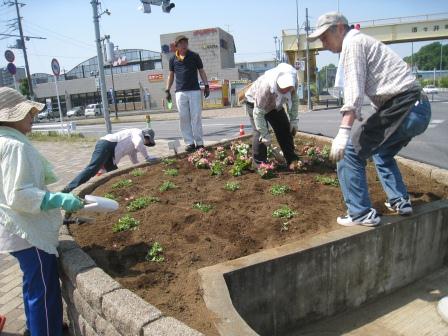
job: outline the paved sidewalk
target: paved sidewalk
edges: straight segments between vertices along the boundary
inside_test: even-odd
[[[0,336],[5,336],[22,335],[25,329],[25,319],[23,307],[22,290],[22,273],[14,257],[0,253],[0,314],[7,316],[6,325]],[[58,182],[49,186],[50,191],[60,191],[89,161],[95,144],[93,143],[35,142],[34,144],[40,151],[54,166],[57,174],[60,179]],[[149,155],[161,157],[170,154],[167,145],[168,140],[158,139],[156,147],[148,148]],[[119,166],[124,167],[132,165],[131,161],[126,157],[120,162]],[[206,145],[212,144],[210,141],[206,141]],[[143,159],[139,157],[140,162]]]

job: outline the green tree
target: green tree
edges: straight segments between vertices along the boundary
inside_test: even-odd
[[[28,97],[30,96],[29,87],[28,82],[26,78],[20,80],[19,89],[20,93],[25,96]]]
[[[413,64],[417,66],[418,70],[433,70],[435,67],[438,71],[440,68],[441,44],[440,42],[434,42],[422,47],[418,52],[414,54],[412,58]],[[442,69],[448,69],[448,44],[444,44],[442,48]],[[406,56],[403,60],[409,64],[411,63],[411,56]]]
[[[319,82],[321,91],[324,91],[326,88],[327,83],[328,83],[328,87],[333,87],[336,73],[336,67],[335,65],[331,63],[331,64],[325,66],[320,69],[318,73],[319,78]]]

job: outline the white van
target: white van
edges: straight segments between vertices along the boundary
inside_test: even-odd
[[[85,112],[85,117],[93,116],[97,116],[102,114],[102,105],[100,104],[90,104],[86,107]]]

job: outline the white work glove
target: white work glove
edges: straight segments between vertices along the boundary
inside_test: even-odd
[[[268,134],[261,136],[260,135],[259,141],[264,144],[264,145],[269,146],[271,145],[272,141],[271,135],[268,132]]]
[[[295,136],[298,130],[299,120],[297,119],[293,120],[291,120],[290,123],[290,131],[293,137]]]
[[[330,158],[333,162],[337,162],[343,158],[345,149],[350,137],[350,135],[351,127],[347,126],[341,126],[337,135],[333,140],[330,154]]]

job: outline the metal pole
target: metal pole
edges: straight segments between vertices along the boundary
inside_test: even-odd
[[[18,0],[15,0],[15,4],[17,15],[18,24],[21,41],[24,58],[28,84],[30,97],[33,101],[34,99],[34,93],[32,85],[31,75],[29,67],[28,59],[26,50],[25,41],[23,34],[23,31],[21,22],[21,18],[19,9]]]
[[[311,101],[310,82],[309,60],[309,43],[308,39],[309,31],[308,12],[308,8],[306,8],[306,68],[307,76],[306,74],[307,86],[307,104],[308,110],[312,109]]]
[[[298,0],[296,0],[296,30],[297,48],[297,57],[296,61],[298,60],[299,50],[299,9]]]
[[[442,73],[443,67],[442,69],[443,58],[442,60],[443,54],[443,41],[441,41],[440,59],[440,74],[442,77]]]
[[[115,117],[118,118],[118,114],[117,103],[115,93],[114,79],[113,74],[113,67],[111,63],[110,66],[111,71],[112,87],[113,91],[112,94],[112,98],[114,102],[115,112]]]
[[[99,25],[98,4],[98,0],[92,0],[91,3],[93,11],[93,20],[95,31],[95,40],[97,48],[98,69],[100,76],[100,82],[101,94],[103,110],[103,114],[105,121],[107,133],[112,133],[112,129],[109,112],[107,95],[104,68],[104,63],[102,50],[101,45],[100,30]]]
[[[272,37],[274,38],[275,46],[275,65],[279,64],[278,63],[278,55],[277,40],[277,36]]]
[[[435,87],[436,83],[436,69],[434,66],[433,73],[433,84]]]
[[[326,83],[325,81],[326,85],[326,89],[328,92],[328,64],[325,69],[326,79]]]
[[[411,73],[414,73],[413,58],[413,42],[411,42]]]
[[[57,77],[58,76],[54,75],[54,79],[55,83],[56,93],[58,105],[60,119],[61,127],[61,129],[62,133],[64,129],[63,124],[63,119],[61,107],[60,102],[58,87],[57,81]]]
[[[14,86],[17,92],[18,90],[19,92],[19,87],[17,81],[15,73],[13,76],[12,74]]]

